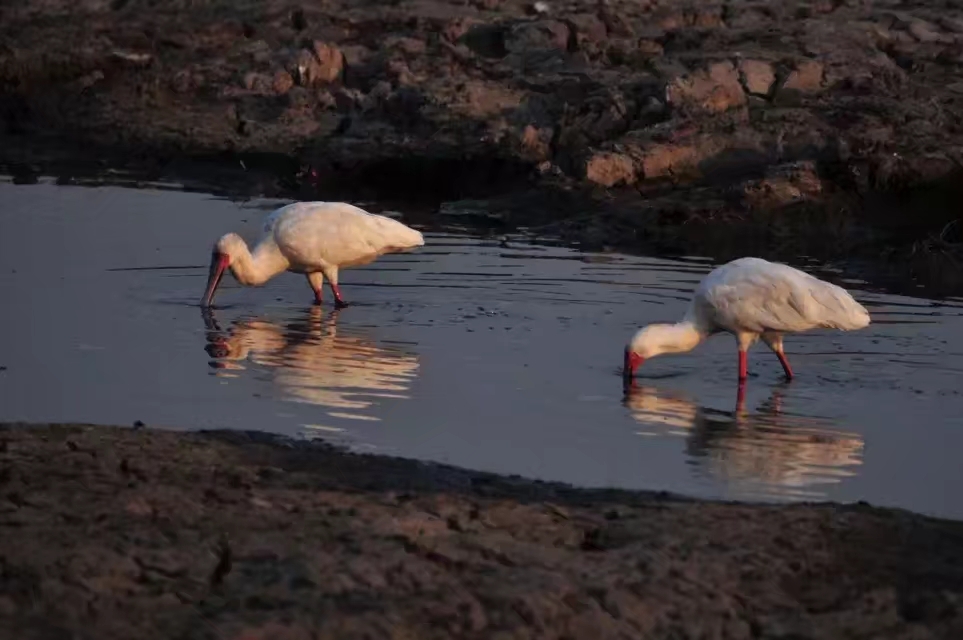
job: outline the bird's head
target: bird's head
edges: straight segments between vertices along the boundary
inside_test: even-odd
[[[205,292],[201,302],[201,307],[210,307],[213,301],[213,297],[226,269],[230,267],[235,258],[240,255],[246,246],[242,238],[234,233],[228,233],[220,238],[213,247],[209,271],[209,275]]]
[[[685,351],[692,347],[688,328],[670,324],[651,324],[637,331],[625,348],[624,355],[623,380],[628,383],[633,379],[635,372],[646,360],[661,354]]]

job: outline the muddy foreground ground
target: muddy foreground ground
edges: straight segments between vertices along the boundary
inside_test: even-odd
[[[963,524],[865,506],[757,506],[686,501],[655,494],[583,490],[389,458],[349,455],[327,448],[243,433],[180,433],[141,429],[53,425],[4,425],[0,437],[0,637],[22,640],[46,638],[206,638],[224,640],[336,638],[883,638],[963,638]]]

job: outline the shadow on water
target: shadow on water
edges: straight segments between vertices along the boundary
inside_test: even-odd
[[[285,324],[260,317],[242,317],[232,321],[226,330],[221,328],[212,309],[201,310],[206,330],[205,352],[213,359],[208,363],[218,378],[234,378],[249,370],[252,375],[268,372],[282,399],[326,407],[331,417],[378,422],[379,417],[365,412],[381,398],[409,399],[408,391],[419,370],[418,356],[400,349],[378,346],[371,340],[350,332],[339,332],[337,322],[341,310],[324,311],[318,306],[310,306]]]

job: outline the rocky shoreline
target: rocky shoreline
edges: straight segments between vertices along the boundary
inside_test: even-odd
[[[510,0],[363,2],[184,2],[21,0],[0,6],[0,168],[20,176],[43,171],[85,171],[114,165],[168,175],[186,160],[206,160],[220,179],[254,184],[263,192],[309,197],[322,193],[480,203],[499,224],[532,226],[598,248],[700,250],[720,258],[751,251],[777,257],[878,256],[882,248],[947,291],[961,288],[958,170],[962,156],[963,3],[812,1],[699,3],[678,0],[533,2]]]
[[[963,630],[963,525],[895,510],[825,504],[770,506],[694,501],[650,493],[579,489],[393,458],[349,454],[324,446],[247,432],[189,433],[95,426],[4,424],[0,430],[0,635],[12,638],[166,638],[234,640],[369,637],[400,638],[957,638]]]

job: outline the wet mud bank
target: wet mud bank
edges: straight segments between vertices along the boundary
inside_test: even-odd
[[[655,494],[578,489],[391,458],[347,454],[329,447],[249,432],[177,433],[140,428],[7,424],[0,426],[0,628],[6,637],[279,639],[353,637],[530,637],[951,638],[963,633],[963,526],[901,511],[823,504],[772,507],[691,501]]]
[[[491,226],[529,226],[595,247],[697,251],[719,257],[749,252],[776,256],[877,255],[889,247],[889,261],[950,291],[963,287],[960,265],[959,181],[963,142],[959,74],[963,60],[963,7],[956,3],[872,3],[833,1],[694,3],[684,1],[531,3],[512,0],[371,2],[147,3],[136,0],[74,3],[22,0],[0,8],[0,164],[17,176],[52,170],[68,181],[78,159],[97,157],[102,168],[135,168],[148,174],[183,174],[287,195],[413,198],[485,209]]]

